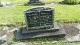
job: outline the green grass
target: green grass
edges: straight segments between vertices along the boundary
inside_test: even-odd
[[[29,0],[22,0],[24,1],[20,0],[0,0],[3,2],[25,2],[26,1],[27,2]]]
[[[25,2],[26,1],[26,2],[30,0],[23,0],[24,1],[20,0],[2,0],[1,1],[6,2],[10,1],[8,2],[19,2],[17,1]],[[64,0],[39,0],[46,3],[51,2],[59,2]]]
[[[24,22],[24,10],[29,9],[27,8],[31,8],[28,6],[18,6],[14,7],[0,7],[0,24],[5,24],[3,25],[8,24],[13,24],[20,23]]]
[[[24,21],[24,10],[28,9],[29,8],[34,7],[32,6],[17,6],[15,7],[0,7],[0,24],[12,24],[23,23]],[[72,22],[70,21],[76,22],[80,22],[80,15],[79,17],[80,13],[80,5],[67,5],[57,4],[53,6],[51,6],[55,8],[55,21],[64,22]]]
[[[3,2],[25,2],[25,3],[29,1],[30,0],[0,0]],[[61,2],[65,0],[39,0],[42,2],[46,3],[57,2]],[[79,0],[79,1],[80,1],[80,0]]]
[[[73,22],[79,21],[80,23],[80,7],[79,9],[80,5],[64,5],[58,4],[56,5],[55,6],[55,19],[58,21],[66,21],[64,22],[68,21],[66,22],[70,21],[74,21]]]
[[[56,2],[62,2],[64,0],[41,0],[43,3],[47,3]]]
[[[30,1],[28,0],[22,0],[24,1],[20,0],[0,0],[3,2],[13,2],[22,3],[26,3]],[[46,3],[57,2],[62,2],[64,0],[41,0],[41,2]]]

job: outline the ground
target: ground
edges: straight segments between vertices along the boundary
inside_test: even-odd
[[[29,1],[27,0],[22,1],[22,0],[18,0],[16,1],[16,0],[1,0],[2,2],[12,2],[12,3],[18,3],[14,6],[13,7],[0,7],[0,26],[2,28],[2,26],[5,27],[6,25],[10,27],[10,26],[14,26],[15,25],[16,26],[16,25],[22,25],[25,24],[25,21],[24,21],[24,10],[30,9],[28,9],[34,7],[34,6],[25,6],[23,4]],[[65,22],[65,23],[77,23],[80,22],[80,16],[79,15],[80,15],[80,4],[77,4],[77,5],[67,5],[67,4],[60,4],[60,3],[57,3],[63,1],[63,0],[47,0],[45,1],[45,0],[40,0],[45,3],[48,4],[48,3],[57,2],[56,4],[52,4],[52,5],[50,5],[51,8],[55,9],[55,18],[54,19],[55,19],[55,21],[56,21],[63,24]],[[54,44],[53,43],[45,43],[45,44],[41,44],[41,42],[39,42],[40,43],[39,45],[79,45],[80,44],[80,42],[74,42],[74,43],[64,43],[63,42],[61,43],[60,41],[59,43],[54,43]],[[73,36],[73,35],[76,35],[78,33],[78,30],[73,30],[74,29],[74,27],[71,29],[71,31],[70,30],[67,30],[67,29],[70,29],[70,27],[68,27],[69,25],[67,25],[67,27],[65,27],[66,26],[66,24],[64,24],[64,28],[66,29],[66,32],[69,34],[68,36],[70,35],[71,36],[71,35]],[[0,34],[2,34],[2,35],[0,35],[1,36],[3,35],[7,32],[4,31],[1,33]],[[74,33],[70,33],[70,32],[74,32]],[[73,26],[70,24],[70,26]],[[2,29],[0,29],[2,31]],[[32,42],[35,43],[35,42]],[[72,35],[72,34],[74,34]],[[19,26],[18,26],[19,27]],[[12,28],[12,27],[11,27]],[[14,27],[13,27],[14,28]]]
[[[74,45],[72,44],[76,45],[74,44],[79,45],[80,43],[80,42],[76,42],[79,41],[80,41],[80,37],[78,40],[78,38],[74,38],[80,33],[80,28],[77,26],[80,26],[80,24],[74,23],[73,24],[69,23],[68,24],[64,23],[65,24],[61,23],[58,23],[58,24],[60,28],[60,29],[64,29],[65,30],[67,35],[66,34],[65,38],[54,38],[50,37],[46,38],[47,37],[34,39],[28,40],[24,40],[20,42],[21,41],[16,41],[14,38],[13,31],[18,29],[18,27],[10,26],[11,27],[5,26],[0,27],[0,30],[3,30],[1,31],[0,32],[0,40],[2,40],[7,41],[2,43],[6,44],[4,43],[8,44],[12,44],[11,45],[20,43],[21,44],[28,44],[41,45],[42,44],[43,45],[47,45],[45,44],[50,45],[59,45],[57,44],[64,45],[68,45],[66,44],[70,45]],[[73,44],[73,42],[74,42],[74,43]]]
[[[31,8],[35,6],[23,6],[23,3],[19,3],[21,4],[18,4],[14,7],[0,7],[0,25],[4,24],[2,25],[9,24],[15,24],[13,25],[24,23],[24,10],[28,10],[26,9]],[[55,21],[62,22],[80,22],[80,15],[79,17],[80,13],[80,7],[79,9],[80,5],[80,4],[76,5],[72,5],[60,4],[54,4],[53,6],[49,6],[55,9]],[[48,2],[50,1],[45,1]],[[20,0],[20,2],[21,2],[21,1]],[[24,2],[24,1],[23,0],[23,2]],[[53,0],[53,2],[54,2],[54,1]]]

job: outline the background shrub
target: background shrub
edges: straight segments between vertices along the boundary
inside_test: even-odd
[[[69,4],[78,4],[79,2],[79,0],[64,0],[64,3]]]

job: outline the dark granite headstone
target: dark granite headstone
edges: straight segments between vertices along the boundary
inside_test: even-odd
[[[26,4],[24,5],[43,5],[45,4],[38,0],[28,0],[30,1]]]
[[[65,32],[64,30],[59,29],[58,25],[56,25],[58,24],[54,22],[54,10],[50,9],[52,8],[44,7],[36,7],[38,8],[33,8],[25,11],[25,16],[26,26],[20,28],[16,33],[16,38],[17,40],[28,39],[40,37],[53,36],[61,36],[62,37],[63,36],[64,37],[66,33]]]
[[[40,1],[38,0],[29,0],[29,2],[33,3],[38,2]]]
[[[26,22],[28,30],[33,30],[46,29],[50,29],[54,27],[53,20],[53,11],[55,11],[50,8],[46,8],[40,7],[38,8],[36,8],[30,9],[26,11],[25,12],[25,18],[27,19]]]
[[[0,7],[3,7],[3,5],[0,1]]]

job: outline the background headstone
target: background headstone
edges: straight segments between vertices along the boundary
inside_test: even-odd
[[[45,4],[38,0],[28,0],[30,1],[26,4],[24,5],[43,5]]]

